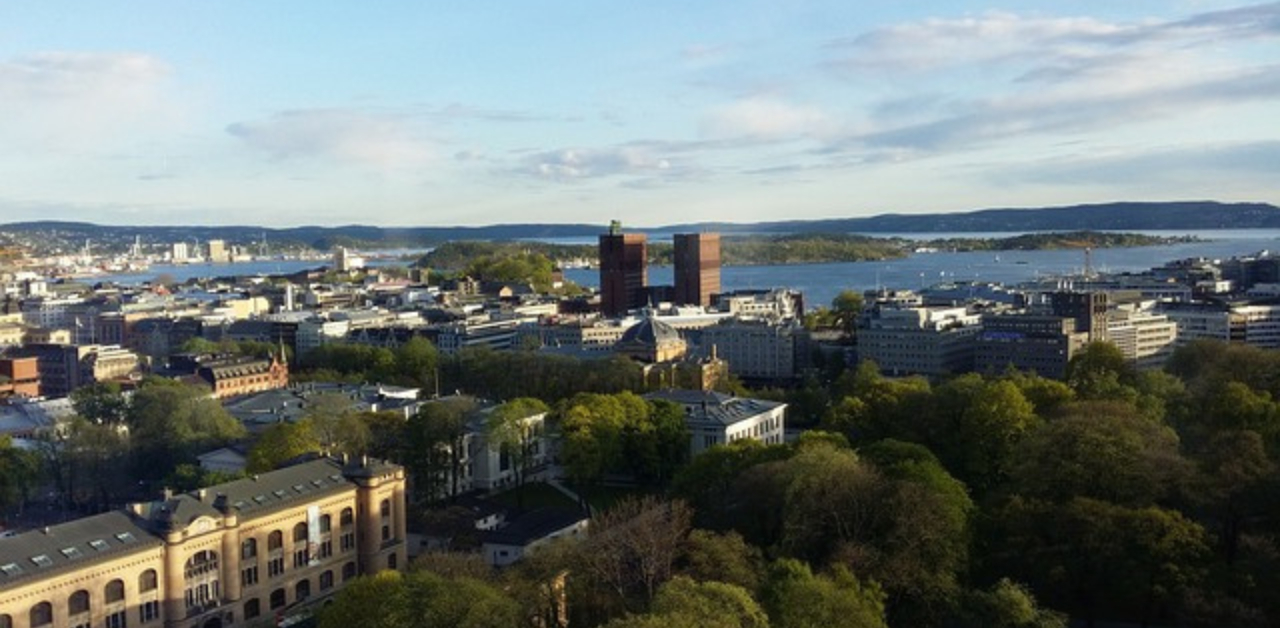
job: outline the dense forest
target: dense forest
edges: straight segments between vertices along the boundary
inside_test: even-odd
[[[320,624],[327,627],[352,612],[386,618],[389,626],[448,625],[523,626],[566,612],[575,626],[1065,626],[1068,618],[1084,625],[1268,626],[1280,621],[1280,603],[1270,593],[1280,581],[1280,479],[1275,466],[1280,447],[1280,353],[1245,346],[1198,342],[1178,349],[1165,371],[1134,372],[1111,344],[1094,343],[1072,361],[1067,382],[1052,381],[1029,374],[965,375],[941,382],[882,377],[871,362],[833,375],[819,426],[791,445],[764,446],[749,440],[718,446],[688,461],[671,445],[682,440],[669,411],[625,391],[564,395],[565,389],[547,390],[570,479],[587,494],[607,490],[607,477],[632,476],[642,496],[597,514],[589,541],[549,547],[518,567],[496,573],[464,556],[430,556],[404,576],[386,576],[362,585],[392,592],[404,605],[361,606],[354,589],[342,595]],[[420,588],[448,587],[465,583],[475,600],[432,610],[412,602]],[[554,575],[563,575],[568,607],[555,606]],[[475,604],[495,612],[481,623],[467,623]],[[533,386],[516,385],[507,394],[536,394]],[[454,612],[444,624],[423,617]],[[502,361],[494,354],[477,354],[472,360]]]

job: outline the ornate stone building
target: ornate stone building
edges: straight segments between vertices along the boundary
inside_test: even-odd
[[[0,628],[108,627],[220,628],[226,626],[273,626],[282,618],[303,613],[332,596],[352,577],[405,566],[405,475],[400,466],[364,459],[347,462],[323,458],[249,478],[77,520],[0,540]]]

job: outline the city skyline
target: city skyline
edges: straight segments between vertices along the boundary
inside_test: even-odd
[[[124,224],[427,225],[599,222],[604,215],[637,227],[696,222],[852,217],[1131,200],[1201,199],[1277,202],[1273,164],[1280,162],[1280,3],[1187,2],[983,4],[874,2],[861,7],[838,2],[599,5],[426,6],[402,2],[355,6],[235,2],[201,5],[138,1],[123,7],[47,2],[12,11],[0,28],[0,191],[0,222],[48,219]]]

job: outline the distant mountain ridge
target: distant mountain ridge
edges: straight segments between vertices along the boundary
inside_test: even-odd
[[[906,215],[886,214],[862,218],[777,221],[754,223],[689,223],[650,228],[627,228],[632,232],[715,231],[725,234],[746,233],[867,233],[1014,232],[1096,230],[1180,230],[1280,228],[1280,207],[1265,203],[1224,203],[1212,201],[1182,201],[1174,202],[1123,202],[1043,208],[988,209],[962,213]],[[602,224],[505,224],[475,227],[382,227],[355,225],[331,227],[307,226],[278,229],[248,226],[110,226],[79,222],[37,221],[0,225],[0,231],[54,233],[68,240],[91,238],[100,242],[132,242],[135,235],[151,242],[175,242],[216,239],[243,244],[266,240],[270,243],[304,245],[320,249],[344,246],[392,248],[430,245],[449,240],[483,239],[489,240],[593,237],[607,229],[602,216]]]

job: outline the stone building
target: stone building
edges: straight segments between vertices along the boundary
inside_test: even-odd
[[[224,626],[278,625],[277,621],[302,614],[333,596],[352,577],[405,566],[405,477],[402,467],[365,459],[350,462],[321,458],[261,475],[69,522],[0,540],[0,628],[163,626],[167,628],[220,628]]]

